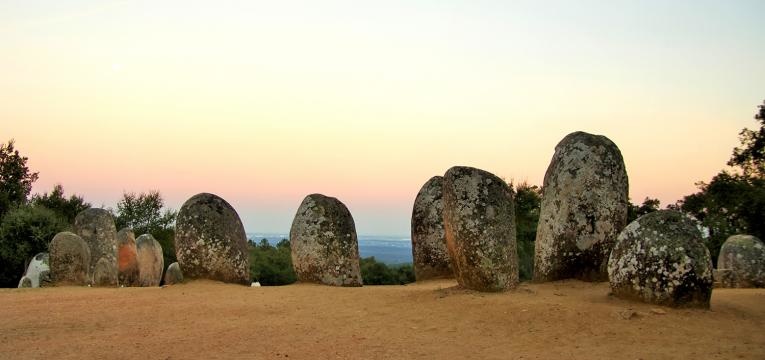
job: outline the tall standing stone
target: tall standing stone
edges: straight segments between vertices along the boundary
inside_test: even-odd
[[[104,259],[102,267],[99,268],[99,276],[101,281],[97,284],[90,279],[95,285],[116,286],[118,282],[117,247],[117,233],[114,221],[111,214],[107,210],[96,208],[90,208],[81,212],[76,216],[74,226],[75,232],[87,243],[90,250],[89,275],[96,275],[96,266],[100,259]]]
[[[311,194],[306,197],[301,204],[293,221],[290,232],[291,251],[293,267],[300,282],[311,282],[335,286],[362,286],[362,280],[360,271],[358,245],[354,221],[350,212],[344,204],[337,199],[319,194]]]
[[[90,251],[86,242],[79,236],[70,232],[60,232],[54,237],[49,246],[49,262],[52,281],[56,285],[85,285],[89,283],[89,277]]]
[[[137,252],[135,236],[134,232],[130,229],[124,228],[117,233],[118,255],[118,274],[120,286],[138,286],[138,273]]]
[[[136,241],[136,247],[138,274],[138,285],[144,287],[159,286],[162,278],[162,274],[164,267],[164,259],[161,244],[150,234],[142,234]]]
[[[621,151],[608,137],[579,132],[567,135],[556,147],[554,155],[545,175],[540,213],[535,245],[534,281],[552,281],[569,278],[576,278],[588,281],[607,281],[607,261],[617,236],[626,224],[628,205],[628,179]]]
[[[201,193],[192,197],[185,202],[179,211],[176,222],[175,244],[177,259],[186,277],[191,279],[202,278],[221,281],[231,283],[250,284],[249,263],[246,235],[241,221],[238,215],[231,205],[223,199],[215,195],[207,193]]]
[[[458,166],[453,167],[446,172],[443,182],[444,225],[446,241],[456,279],[461,286],[474,290],[492,292],[504,291],[516,286],[519,280],[515,222],[514,197],[513,192],[503,180],[488,172],[475,168]]]
[[[711,255],[702,240],[702,235],[693,220],[679,212],[671,210],[660,210],[642,216],[631,223],[619,234],[608,262],[608,273],[612,293],[617,297],[673,307],[693,307],[708,308],[713,287]]]
[[[765,246],[761,240],[754,236],[748,235],[734,235],[729,237],[721,247],[717,262],[718,274],[722,275],[720,281],[722,287],[739,288],[758,288],[765,287]]]
[[[434,278],[443,278],[454,277],[450,258],[446,243],[443,220],[443,203],[442,199],[443,177],[439,176],[434,176],[425,183],[418,193],[414,203],[411,221],[411,234],[413,261],[415,276],[418,281]]]

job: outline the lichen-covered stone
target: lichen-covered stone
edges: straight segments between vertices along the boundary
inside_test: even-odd
[[[616,297],[675,307],[693,307],[708,308],[713,286],[711,257],[707,248],[703,245],[702,235],[693,220],[679,212],[670,210],[661,210],[642,216],[628,225],[619,235],[608,262],[608,271],[612,292]]]
[[[178,262],[173,262],[167,269],[165,273],[164,280],[164,285],[169,285],[178,284],[183,282],[183,275]]]
[[[184,203],[179,212],[176,223],[175,244],[177,258],[186,278],[203,278],[231,283],[250,284],[249,263],[246,235],[241,220],[232,206],[223,199],[215,195],[207,193],[201,193],[192,197]]]
[[[117,233],[114,221],[112,216],[107,210],[96,208],[90,208],[81,212],[76,216],[74,226],[75,232],[87,243],[90,250],[89,275],[95,275],[95,265],[103,258],[107,265],[113,268],[115,273],[117,273]],[[91,283],[95,284],[91,278]],[[116,282],[112,285],[117,285]]]
[[[717,264],[721,287],[740,288],[758,288],[765,287],[765,246],[761,240],[754,236],[748,235],[733,235],[727,239],[720,249]]]
[[[24,276],[30,280],[30,287],[37,288],[45,285],[50,282],[50,278],[49,254],[45,252],[42,252],[35,255],[30,261]]]
[[[516,286],[519,280],[515,222],[514,195],[512,191],[504,181],[491,173],[475,168],[458,166],[447,170],[443,181],[444,227],[447,246],[455,276],[460,285],[469,289],[491,292],[505,291]]]
[[[95,286],[116,286],[118,283],[118,270],[113,265],[110,259],[105,258],[107,257],[102,257],[96,264],[94,268],[92,283]]]
[[[89,283],[89,277],[90,251],[86,242],[79,236],[71,232],[61,232],[55,235],[49,246],[49,255],[50,275],[55,285],[85,285]]]
[[[22,276],[18,285],[18,288],[33,288],[31,279],[25,276]]]
[[[118,259],[118,272],[119,284],[123,286],[138,286],[138,273],[137,252],[135,236],[134,232],[130,229],[124,228],[117,233]]]
[[[435,176],[428,180],[422,187],[417,195],[414,203],[411,221],[411,234],[413,261],[415,276],[418,281],[435,278],[443,278],[454,277],[450,257],[446,245],[443,221],[443,203],[442,199],[443,177]]]
[[[580,132],[575,132],[567,136],[557,145],[544,179],[542,200],[535,244],[534,281],[552,281],[569,278],[575,278],[587,281],[607,281],[607,261],[616,237],[626,224],[628,205],[628,179],[621,153],[617,146],[607,137]]]
[[[136,239],[138,275],[138,285],[144,287],[159,286],[162,278],[162,274],[164,267],[164,259],[161,245],[151,234],[143,234]]]
[[[306,197],[301,204],[293,221],[290,232],[291,253],[293,266],[299,281],[317,283],[335,286],[362,286],[362,280],[360,270],[357,237],[354,221],[350,212],[344,204],[337,199],[319,194],[311,194]]]

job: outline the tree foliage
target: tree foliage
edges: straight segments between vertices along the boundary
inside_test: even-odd
[[[741,169],[744,176],[747,177],[765,178],[765,99],[762,105],[758,105],[758,111],[753,118],[761,124],[759,130],[751,130],[745,127],[739,134],[739,138],[741,142],[741,147],[734,148],[732,156],[728,163],[729,166],[737,167]]]
[[[413,282],[415,281],[414,271],[411,264],[403,264],[390,266],[378,261],[372,256],[360,259],[360,269],[364,285],[401,285]]]
[[[526,182],[522,182],[515,186],[515,207],[517,248],[519,260],[519,276],[520,280],[531,280],[533,273],[533,268],[535,241],[540,212],[541,200],[541,189],[535,185],[530,185]],[[514,186],[511,182],[510,187]]]
[[[643,202],[640,206],[630,203],[628,209],[627,223],[629,224],[631,222],[642,216],[660,209],[660,201],[657,199],[646,197]]]
[[[16,287],[20,278],[24,274],[26,262],[39,252],[47,252],[49,243],[58,232],[66,230],[69,225],[62,217],[53,211],[41,206],[33,206],[26,205],[16,208],[7,213],[0,222],[0,287]]]
[[[26,202],[28,196],[31,191],[32,185],[38,178],[38,172],[31,172],[27,166],[27,157],[21,156],[15,146],[14,140],[9,140],[8,142],[0,145],[0,218],[14,207],[18,207]]]
[[[64,189],[62,185],[57,184],[50,193],[45,193],[41,195],[36,194],[29,200],[32,205],[45,207],[55,212],[66,220],[69,224],[73,224],[76,216],[82,211],[91,207],[91,204],[84,201],[83,197],[76,195],[72,195],[68,198],[64,196]]]
[[[290,242],[286,239],[282,239],[276,246],[272,246],[266,239],[262,239],[258,244],[251,240],[249,241],[250,273],[252,278],[264,285],[268,286],[277,285],[287,285],[295,282],[297,278],[292,266]]]
[[[171,209],[165,209],[165,205],[164,200],[158,191],[151,191],[147,193],[124,192],[122,198],[117,204],[116,214],[113,210],[114,216],[117,229],[128,228],[132,229],[137,236],[144,234],[150,234],[159,242],[162,247],[165,265],[168,265],[177,261],[174,244],[174,228],[177,212]]]

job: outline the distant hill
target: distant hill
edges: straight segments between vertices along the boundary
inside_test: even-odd
[[[373,235],[359,235],[359,250],[361,258],[374,256],[376,260],[390,265],[408,263],[412,263],[411,239],[407,236]],[[288,239],[288,233],[247,233],[247,238],[257,242],[264,238],[274,245],[282,239]]]

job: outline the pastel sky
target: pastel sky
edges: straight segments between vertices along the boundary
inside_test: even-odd
[[[33,192],[49,191],[57,182],[97,206],[114,207],[123,191],[160,190],[170,206],[178,209],[185,199],[199,192],[213,192],[228,200],[238,211],[248,232],[287,232],[303,196],[316,192],[340,198],[353,213],[359,234],[407,235],[413,200],[423,182],[457,164],[482,168],[505,178],[540,184],[557,142],[572,131],[581,130],[608,136],[622,149],[630,179],[630,195],[635,203],[650,195],[670,204],[695,190],[694,182],[707,181],[725,166],[741,128],[758,126],[751,117],[765,96],[765,1],[78,1],[0,0],[0,142],[13,138],[33,169],[41,174]]]

